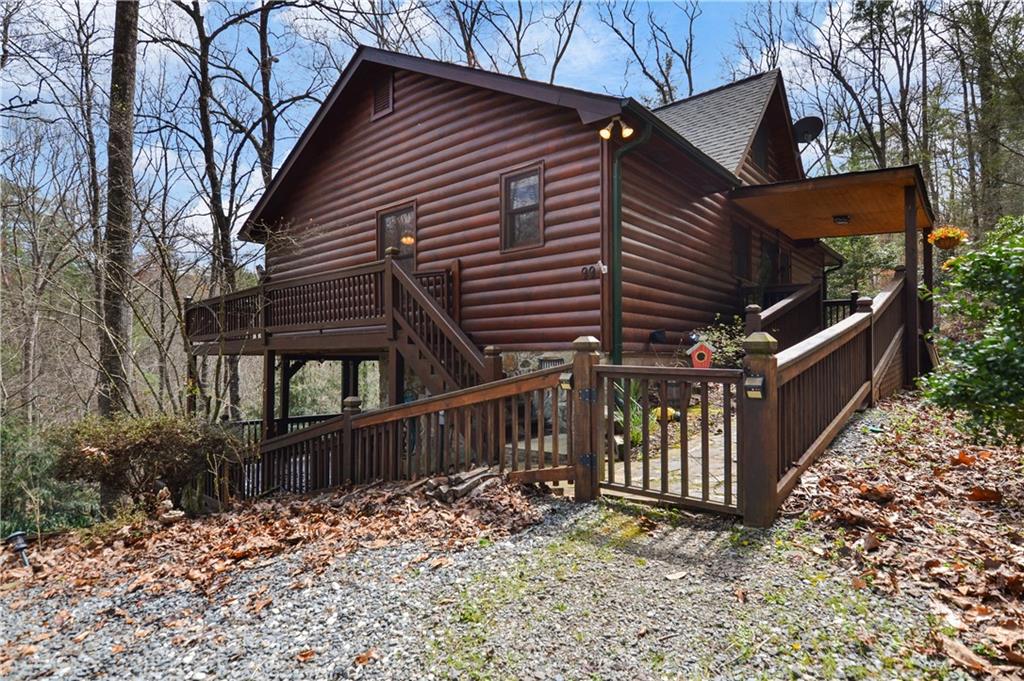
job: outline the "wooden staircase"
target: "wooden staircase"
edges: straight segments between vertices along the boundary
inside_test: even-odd
[[[404,360],[419,377],[432,395],[438,395],[501,378],[500,371],[488,366],[482,353],[432,296],[410,275],[386,257],[385,264],[386,307],[389,311],[388,336]]]

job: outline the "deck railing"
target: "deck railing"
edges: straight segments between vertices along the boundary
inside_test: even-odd
[[[360,412],[359,398],[346,398],[346,409],[341,415],[322,418],[290,433],[265,440],[260,447],[260,457],[235,468],[229,475],[234,495],[247,498],[277,490],[300,493],[380,479],[403,480],[467,470],[481,465],[495,466],[524,480],[549,478],[555,472],[565,476],[574,464],[573,445],[567,437],[572,419],[572,396],[560,383],[560,377],[570,366],[564,365],[371,412]]]
[[[186,328],[192,343],[206,343],[227,340],[259,339],[266,333],[331,330],[348,327],[381,325],[385,321],[384,271],[386,262],[380,261],[313,276],[269,281],[255,287],[187,304],[185,310]],[[453,265],[446,269],[415,272],[411,276],[451,318],[458,318],[458,265]]]
[[[755,318],[748,315],[744,329],[747,334],[761,330],[771,333],[778,341],[780,348],[786,348],[814,334],[822,328],[822,288],[820,280],[816,280],[792,291],[782,299],[763,310],[759,309]]]
[[[902,275],[898,274],[875,299],[859,298],[854,312],[843,320],[776,354],[775,340],[761,334],[748,337],[744,371],[752,382],[751,392],[755,397],[747,402],[747,414],[741,427],[745,438],[760,437],[764,447],[760,455],[748,453],[745,510],[756,524],[770,523],[777,508],[794,487],[803,471],[821,454],[858,408],[895,389],[901,381],[890,381],[894,366],[898,371],[904,322],[902,298],[905,285]],[[748,318],[758,319],[756,307],[748,310]]]

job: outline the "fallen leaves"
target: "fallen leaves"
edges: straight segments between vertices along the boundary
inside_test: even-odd
[[[412,562],[424,562],[433,570],[451,565],[451,559],[440,554],[477,542],[482,538],[495,539],[513,534],[539,521],[540,513],[523,494],[522,488],[494,481],[449,504],[432,499],[402,483],[370,485],[313,497],[282,497],[236,505],[236,511],[167,525],[151,520],[129,525],[105,537],[86,538],[73,532],[47,538],[30,550],[35,570],[19,570],[10,555],[0,555],[0,584],[7,591],[31,585],[52,584],[43,597],[70,590],[80,594],[101,593],[123,584],[126,592],[156,593],[169,589],[196,590],[211,596],[229,584],[235,571],[256,567],[280,554],[303,549],[303,563],[292,588],[305,588],[340,555],[362,549],[374,550],[406,542],[420,542],[427,551]],[[270,605],[268,597],[255,597],[248,606],[254,615]]]
[[[848,565],[851,587],[895,594],[905,591],[930,597],[939,630],[933,638],[931,652],[945,656],[974,674],[1024,677],[1024,536],[1021,532],[1024,487],[1018,453],[1008,449],[970,447],[948,416],[921,404],[912,397],[900,397],[882,405],[890,422],[886,428],[868,429],[861,441],[847,451],[821,458],[783,506],[785,516],[804,515],[824,533],[825,554]]]
[[[375,647],[371,647],[371,648],[357,655],[354,660],[355,664],[360,665],[365,665],[377,660],[380,659],[380,651]]]

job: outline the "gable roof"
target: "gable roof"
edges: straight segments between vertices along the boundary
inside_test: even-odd
[[[238,237],[244,240],[254,240],[253,229],[262,222],[263,215],[289,174],[320,134],[321,126],[338,104],[347,86],[364,64],[375,64],[410,71],[554,105],[575,109],[584,125],[627,112],[634,115],[728,185],[737,186],[741,184],[729,167],[723,165],[661,117],[631,98],[590,92],[429,59],[364,46],[360,46],[355,52],[336,83],[290,152],[241,228]]]
[[[735,173],[743,162],[751,141],[759,126],[772,95],[781,79],[781,71],[774,69],[693,96],[656,109],[652,112],[678,133],[691,142],[729,171]]]

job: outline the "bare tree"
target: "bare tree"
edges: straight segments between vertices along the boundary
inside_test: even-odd
[[[654,104],[664,105],[676,100],[680,91],[677,70],[681,70],[686,83],[685,91],[688,97],[693,93],[694,26],[702,11],[697,0],[673,3],[673,7],[681,14],[685,26],[683,38],[676,38],[666,27],[670,22],[658,17],[653,6],[647,2],[644,12],[638,12],[636,0],[627,0],[621,3],[609,0],[599,6],[600,19],[627,48],[631,55],[630,63],[637,66],[644,77],[655,89],[656,96],[653,100]]]
[[[132,215],[134,189],[133,160],[136,55],[138,39],[138,3],[132,0],[124,0],[117,4],[115,12],[114,41],[111,75],[109,120],[107,152],[107,215],[104,241],[105,249],[103,287],[103,332],[100,336],[99,412],[106,416],[126,409],[128,373],[125,358],[130,351],[130,325],[128,291],[131,281],[131,265],[133,238]]]

